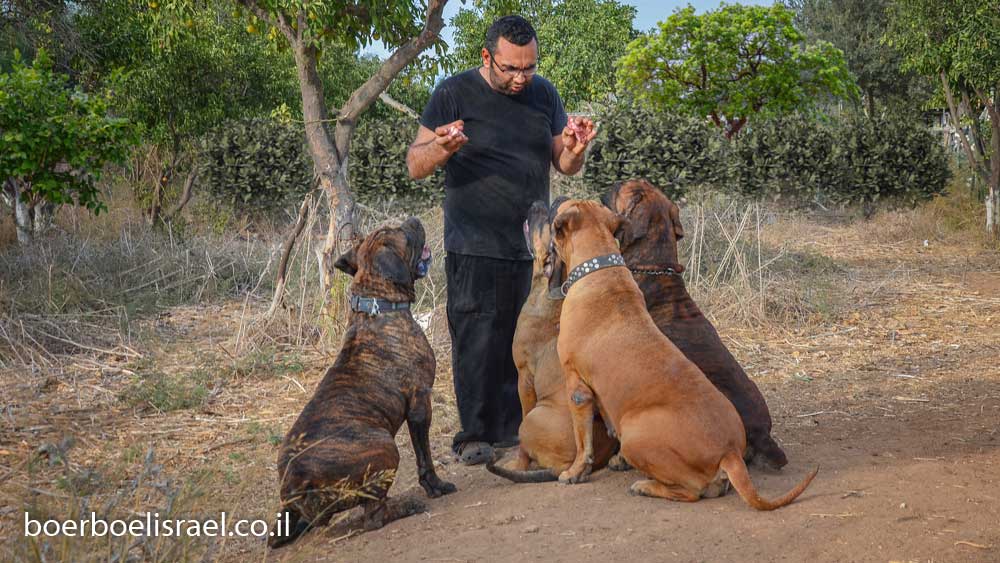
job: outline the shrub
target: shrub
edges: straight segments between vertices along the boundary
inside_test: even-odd
[[[609,107],[599,118],[599,132],[592,145],[584,174],[584,184],[591,193],[600,193],[615,182],[642,176],[663,189],[670,197],[679,198],[692,186],[718,180],[718,158],[722,142],[717,133],[698,120],[650,110],[638,104],[626,101]]]
[[[625,101],[597,116],[600,132],[591,150],[583,180],[589,193],[602,193],[611,183],[642,176],[664,189],[670,197],[681,198],[693,187],[705,183],[724,193],[805,203],[816,202],[862,204],[869,210],[876,201],[911,206],[942,192],[950,175],[947,156],[934,135],[922,124],[899,118],[874,118],[852,115],[837,119],[796,115],[754,122],[737,138],[727,143],[706,123],[654,111]]]
[[[389,203],[415,213],[440,203],[443,198],[444,172],[439,169],[431,176],[422,180],[410,179],[406,163],[406,153],[418,129],[418,123],[412,118],[397,113],[386,118],[362,120],[355,133],[351,147],[349,173],[351,184],[358,201],[369,206],[381,208]]]
[[[305,138],[300,125],[283,123],[269,119],[249,119],[229,122],[214,129],[202,138],[200,165],[202,169],[202,183],[217,200],[231,205],[238,211],[253,215],[271,212],[300,200],[311,188],[313,181],[312,162],[305,148]]]

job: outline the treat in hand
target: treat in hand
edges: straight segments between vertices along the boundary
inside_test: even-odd
[[[573,132],[577,143],[585,143],[587,139],[588,133],[586,126],[576,118],[570,117],[567,123],[567,127]]]

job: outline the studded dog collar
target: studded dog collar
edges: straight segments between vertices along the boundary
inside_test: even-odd
[[[395,302],[379,298],[367,297],[352,295],[350,298],[350,306],[352,311],[365,313],[371,316],[376,316],[384,312],[403,310],[410,310],[410,302]]]
[[[588,260],[575,267],[569,274],[566,281],[562,284],[561,289],[562,295],[566,296],[571,286],[587,275],[602,269],[613,267],[626,267],[625,261],[622,255],[618,253],[603,255]]]

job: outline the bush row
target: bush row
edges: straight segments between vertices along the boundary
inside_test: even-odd
[[[643,176],[678,199],[695,186],[706,186],[724,193],[810,204],[853,203],[867,205],[883,201],[909,206],[943,191],[949,172],[946,154],[934,135],[921,124],[900,119],[847,116],[836,120],[797,116],[750,123],[735,141],[727,141],[711,125],[695,119],[654,112],[644,107],[622,103],[597,116],[600,132],[591,149],[584,176],[586,190],[596,194],[617,181]],[[312,167],[300,125],[259,119],[230,123],[211,132],[203,139],[202,160],[204,184],[216,198],[252,214],[292,205],[312,186]],[[415,211],[439,204],[443,196],[443,172],[418,182],[409,178],[405,162],[406,149],[416,133],[417,122],[401,115],[361,122],[355,134],[350,155],[350,182],[360,203],[380,208],[389,204]]]
[[[313,169],[301,123],[284,123],[270,119],[253,119],[229,122],[209,132],[202,138],[199,162],[202,172],[202,183],[216,201],[231,205],[238,211],[249,214],[269,213],[296,204],[313,186]],[[416,133],[417,122],[401,115],[379,120],[366,120],[359,125],[352,142],[349,168],[351,184],[360,203],[379,208],[389,204],[417,210],[437,204],[443,196],[443,174],[440,170],[430,178],[420,181],[410,180],[405,161],[406,150]]]
[[[726,142],[714,127],[699,120],[657,113],[643,107],[623,103],[599,115],[600,131],[591,150],[583,181],[591,192],[599,192],[618,180],[641,176],[664,188],[672,197],[682,197],[694,186],[706,185],[723,192],[762,198],[783,199],[801,203],[857,203],[866,205],[883,201],[909,206],[942,192],[949,176],[948,157],[935,136],[921,123],[895,118],[847,116],[835,120],[798,115],[750,123],[735,141]]]

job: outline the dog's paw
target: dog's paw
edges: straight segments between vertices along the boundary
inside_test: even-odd
[[[420,484],[430,498],[437,498],[447,494],[453,493],[457,491],[457,489],[455,485],[435,477],[434,479],[429,479],[423,480]]]
[[[574,472],[570,469],[562,472],[559,477],[559,482],[562,484],[576,484],[586,482],[591,472],[591,465],[586,465],[582,471]]]
[[[608,469],[615,471],[622,472],[627,471],[632,469],[632,467],[624,457],[623,455],[619,453],[612,457],[609,461],[607,465]]]

